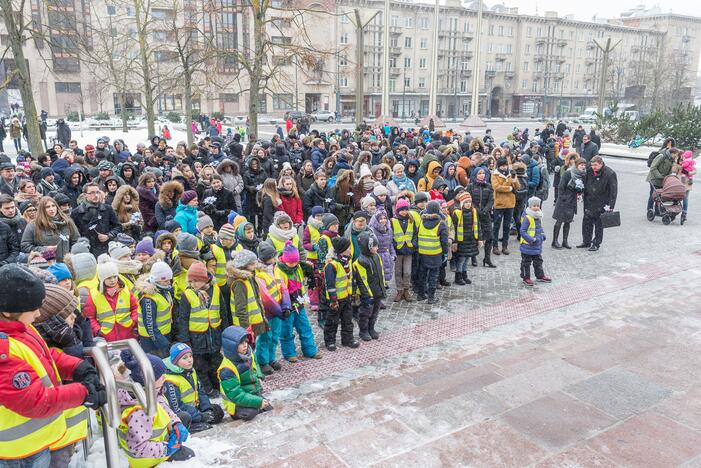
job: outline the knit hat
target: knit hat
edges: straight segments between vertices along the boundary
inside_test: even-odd
[[[496,163],[496,167],[508,166],[508,160],[505,158],[499,158]]]
[[[116,239],[116,241],[128,247],[135,244],[136,243],[135,239],[131,236],[127,234],[123,233],[118,233]]]
[[[175,230],[180,229],[182,230],[182,226],[179,222],[174,220],[171,220],[166,222],[164,227],[168,232],[173,233]]]
[[[209,274],[206,267],[204,263],[200,262],[194,262],[190,267],[187,273],[187,278],[188,284],[195,281],[208,282],[209,280]]]
[[[682,158],[685,159],[692,159],[693,157],[693,153],[691,150],[687,150],[682,153]]]
[[[77,283],[83,281],[92,279],[96,276],[97,268],[97,263],[95,257],[90,253],[80,253],[76,254],[71,254],[71,258],[70,258],[74,275],[74,279]]]
[[[457,194],[455,199],[460,203],[464,202],[463,201],[468,199],[471,200],[472,198],[470,193],[466,191],[463,191],[458,194]]]
[[[177,238],[177,245],[176,247],[179,252],[179,255],[185,257],[199,259],[199,252],[197,238],[191,234],[185,232],[181,232]]]
[[[159,281],[167,281],[173,279],[173,274],[172,270],[169,265],[162,261],[158,259],[152,266],[150,272],[150,280],[154,282]]]
[[[232,260],[234,268],[241,269],[248,265],[257,261],[256,255],[252,252],[248,250],[243,250],[238,252],[234,255]]]
[[[155,254],[155,250],[152,239],[149,237],[144,237],[136,246],[135,253],[139,254],[140,253],[144,253],[152,256]]]
[[[186,190],[182,195],[180,200],[181,204],[186,205],[191,201],[195,199],[197,199],[197,194],[195,191],[191,190]]]
[[[324,209],[320,206],[314,206],[311,211],[311,216],[314,217],[318,215],[323,215],[324,213]]]
[[[187,344],[183,343],[174,343],[170,349],[170,361],[172,364],[177,366],[177,362],[188,353],[192,353],[192,349]]]
[[[361,164],[359,171],[359,179],[361,179],[366,176],[372,176],[372,174],[369,167],[365,164]]]
[[[34,202],[30,201],[24,201],[19,204],[19,210],[22,215],[31,207],[36,208]]]
[[[40,175],[41,179],[44,179],[49,176],[53,176],[55,175],[53,169],[50,167],[43,167],[40,172]]]
[[[109,261],[102,263],[97,264],[97,276],[101,287],[107,278],[108,278],[120,275],[119,274],[119,270],[117,264],[111,261]]]
[[[447,186],[446,180],[439,176],[435,178],[433,183],[432,188],[438,190]]]
[[[280,224],[285,223],[289,223],[291,227],[293,224],[291,217],[285,212],[283,211],[277,211],[274,216],[273,223],[276,227],[280,227]]]
[[[333,214],[331,213],[327,213],[323,215],[322,220],[323,230],[329,230],[330,227],[335,224],[340,224],[338,218]]]
[[[49,266],[47,270],[56,278],[57,282],[62,281],[66,279],[72,279],[71,273],[67,266],[63,263],[56,263]]]
[[[0,267],[0,312],[15,313],[21,313],[34,311],[40,308],[45,297],[45,286],[43,282],[31,273],[28,269],[17,264],[9,264],[4,266]]]
[[[436,215],[440,213],[440,205],[438,201],[434,200],[432,200],[426,205],[425,212],[427,214],[434,214]]]
[[[84,237],[79,237],[76,242],[71,248],[71,254],[74,255],[84,253],[90,253],[90,241]]]
[[[410,205],[409,206],[409,201],[405,198],[398,198],[396,202],[395,208],[395,212],[398,212],[404,210],[408,210]]]
[[[63,193],[58,192],[60,193],[56,193],[53,197],[56,203],[59,207],[64,205],[68,205],[72,202],[71,201],[69,197]]]
[[[108,245],[108,249],[109,255],[112,259],[117,260],[121,260],[125,256],[131,257],[131,250],[126,246],[119,242],[114,241],[110,241]]]
[[[361,200],[361,207],[364,211],[365,210],[370,206],[372,205],[376,205],[377,203],[375,199],[368,195],[368,196],[363,197]]]
[[[206,215],[203,215],[198,218],[196,225],[198,232],[201,232],[208,227],[213,227],[214,225],[213,221],[210,216]]]
[[[113,168],[113,166],[111,162],[106,160],[102,160],[97,166],[98,171],[107,170],[112,170]]]
[[[122,350],[120,354],[121,360],[130,372],[131,379],[136,382],[142,385],[145,385],[143,374],[138,362],[131,352],[130,350]],[[154,380],[157,380],[166,373],[167,369],[162,360],[156,356],[147,353],[146,355],[152,367],[154,376]]]
[[[230,224],[234,227],[235,231],[241,224],[246,222],[248,221],[246,217],[241,215],[236,215]]]
[[[351,244],[350,240],[344,237],[339,236],[331,239],[332,246],[335,253],[339,254],[343,252],[349,248]]]
[[[535,206],[541,207],[541,199],[535,196],[528,199],[528,207],[531,208]]]
[[[231,224],[225,224],[220,228],[218,236],[220,240],[234,240],[235,238],[235,234],[236,232],[234,228]]]
[[[380,184],[376,184],[373,190],[373,194],[376,196],[388,195],[388,191],[386,187]]]
[[[56,249],[56,247],[50,247],[46,246],[48,247],[43,247],[41,251],[41,255],[47,262],[52,260],[56,260],[57,256]]]
[[[270,243],[266,242],[261,242],[258,247],[258,258],[263,262],[267,261],[273,258],[277,255],[277,251]]]
[[[75,312],[78,306],[77,298],[72,292],[54,284],[45,284],[45,297],[39,309],[40,313],[39,317],[35,319],[35,323],[40,323],[50,319],[53,315],[58,315],[65,319]]]
[[[291,264],[299,262],[300,258],[298,249],[294,246],[292,242],[288,240],[286,243],[280,258],[282,262]]]
[[[368,214],[365,212],[361,210],[355,211],[352,217],[353,220],[361,218],[368,220]]]
[[[428,196],[426,192],[416,192],[415,196],[414,197],[414,203],[417,204],[423,202],[427,202],[428,200]]]

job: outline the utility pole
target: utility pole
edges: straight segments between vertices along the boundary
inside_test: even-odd
[[[382,89],[381,112],[381,117],[385,120],[391,117],[390,107],[389,86],[390,77],[389,62],[390,25],[390,0],[385,0],[384,4],[383,23],[383,64],[382,79],[383,85]],[[384,121],[379,123],[383,125]]]
[[[473,69],[473,77],[470,116],[460,125],[466,127],[485,127],[485,122],[478,116],[479,102],[479,85],[481,73],[481,45],[483,4],[482,0],[478,0],[477,23],[475,45],[475,57]]]
[[[612,45],[612,40],[610,37],[606,39],[605,46],[596,39],[594,41],[598,48],[602,51],[603,55],[599,88],[598,113],[603,118],[603,113],[605,98],[606,79],[609,54],[620,44],[621,40],[619,39],[616,43]]]
[[[439,0],[436,0],[434,8],[433,52],[430,77],[429,100],[429,107],[426,119],[432,118],[436,116],[438,79],[437,77],[438,73],[439,38]]]
[[[379,11],[372,15],[367,21],[363,22],[360,15],[360,10],[356,8],[353,16],[347,15],[356,29],[356,89],[355,122],[358,127],[363,122],[363,104],[364,92],[363,73],[364,51],[364,29],[379,13]]]

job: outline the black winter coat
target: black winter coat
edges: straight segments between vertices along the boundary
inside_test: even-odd
[[[478,241],[483,238],[478,225],[478,239],[475,239],[473,231],[473,213],[472,208],[468,210],[462,210],[463,218],[463,225],[464,239],[458,243],[457,236],[454,242],[458,249],[453,253],[462,257],[471,257],[479,255]],[[457,230],[457,224],[458,220],[457,215],[457,208],[452,214],[453,222]]]
[[[183,342],[189,342],[194,354],[215,353],[219,353],[221,348],[221,327],[215,329],[210,327],[206,332],[199,333],[189,331],[189,324],[191,307],[184,294],[179,302],[179,311],[177,315],[178,325],[178,341]],[[211,300],[212,295],[214,288],[210,285],[207,293]],[[220,304],[224,304],[224,300],[220,293]],[[225,311],[224,307],[222,307],[221,311]]]
[[[567,170],[561,178],[558,187],[558,198],[553,213],[553,217],[556,221],[570,223],[572,222],[577,211],[577,192],[575,189],[571,170]]]
[[[15,262],[19,253],[18,243],[15,234],[8,224],[0,221],[0,266]]]
[[[601,171],[595,176],[591,167],[588,167],[585,180],[584,203],[585,214],[597,216],[603,212],[603,208],[607,205],[613,210],[617,197],[617,176],[615,172],[607,166],[603,166]]]
[[[18,252],[21,250],[21,240],[24,231],[28,223],[20,215],[18,210],[16,210],[16,216],[13,218],[6,218],[0,214],[0,222],[9,226],[12,231],[14,235],[13,239],[15,243],[15,247]]]
[[[261,209],[258,205],[256,196],[258,191],[259,191],[258,186],[262,186],[265,181],[269,176],[265,171],[261,170],[255,172],[249,168],[244,172],[243,177],[244,185],[247,192],[248,215],[259,214],[261,213]]]
[[[467,185],[466,190],[472,195],[472,203],[478,212],[480,233],[482,234],[481,240],[485,241],[491,241],[492,237],[492,212],[494,199],[493,190],[490,185],[473,183]]]
[[[113,208],[107,204],[89,205],[85,202],[72,210],[71,216],[81,236],[89,239],[91,247],[91,251],[96,257],[103,253],[107,253],[108,242],[115,239],[117,234],[121,232],[121,225]],[[100,242],[97,237],[98,234],[105,234],[110,238],[105,242]]]
[[[204,191],[201,203],[208,198],[214,197],[217,199],[213,205],[203,207],[203,211],[213,219],[214,226],[217,231],[227,222],[229,212],[236,209],[236,202],[233,192],[223,187],[218,192],[211,188]]]
[[[318,187],[316,183],[313,183],[309,189],[303,194],[303,208],[304,218],[307,219],[311,215],[311,211],[314,206],[319,206],[323,208],[325,213],[334,213],[336,208],[336,204],[334,200],[334,196],[331,189],[329,189],[327,185],[323,190]]]

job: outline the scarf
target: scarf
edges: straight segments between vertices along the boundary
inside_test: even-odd
[[[116,260],[112,259],[111,262],[115,263],[118,267],[119,273],[124,274],[136,275],[140,273],[142,269],[143,265],[137,260]]]
[[[526,211],[526,214],[536,219],[541,219],[543,218],[543,214],[542,210],[540,211],[534,211],[530,208],[526,208],[525,213]]]
[[[121,292],[122,288],[121,286],[117,286],[113,287],[106,287],[105,290],[105,295],[108,296],[112,297],[116,296]]]
[[[362,184],[363,189],[368,192],[373,190],[375,184],[375,180],[372,178],[371,178],[363,181]]]
[[[282,262],[278,262],[277,265],[280,271],[288,278],[287,285],[288,291],[293,304],[296,300],[292,297],[296,295],[301,295],[301,292],[303,285],[304,278],[301,269],[298,265],[291,267]]]
[[[403,177],[398,177],[392,174],[392,180],[401,192],[401,190],[408,190],[412,192],[416,192],[416,188],[414,182],[406,176],[406,172]]]
[[[278,239],[283,241],[290,240],[297,234],[297,230],[293,227],[289,228],[291,229],[284,230],[273,224],[269,229],[269,234],[274,237]]]
[[[318,220],[312,216],[311,215],[308,219],[307,224],[311,226],[319,231],[321,231],[323,226],[323,222],[319,220]]]

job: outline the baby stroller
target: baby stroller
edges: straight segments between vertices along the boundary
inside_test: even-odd
[[[670,175],[664,178],[662,188],[653,190],[653,195],[654,208],[647,211],[647,219],[652,222],[657,216],[661,216],[664,225],[669,225],[682,211],[683,206],[682,203],[686,194],[686,190],[684,185],[678,176],[674,175]]]

